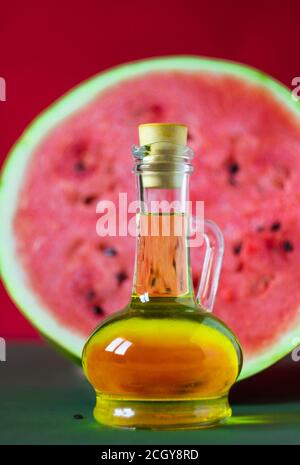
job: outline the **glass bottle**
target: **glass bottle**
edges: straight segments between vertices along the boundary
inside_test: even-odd
[[[149,124],[139,126],[140,147],[133,146],[139,201],[139,212],[137,216],[137,241],[134,278],[131,300],[126,308],[103,321],[96,329],[85,344],[82,361],[85,375],[96,391],[96,402],[94,413],[96,420],[106,425],[131,428],[176,429],[197,428],[214,425],[232,414],[228,401],[228,393],[237,378],[242,366],[242,354],[238,341],[229,328],[211,313],[217,289],[223,254],[223,237],[218,227],[211,221],[204,221],[204,237],[206,249],[200,286],[196,297],[193,289],[190,262],[190,239],[189,178],[192,171],[192,150],[186,146],[187,130],[185,125],[165,124]]]

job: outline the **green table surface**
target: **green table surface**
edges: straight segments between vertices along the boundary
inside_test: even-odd
[[[0,444],[100,444],[104,445],[123,444],[196,444],[300,444],[300,363],[292,362],[290,357],[255,377],[236,384],[232,392],[231,399],[234,416],[223,425],[215,428],[187,431],[172,431],[122,430],[103,427],[93,420],[92,413],[94,394],[92,389],[83,377],[81,369],[50,347],[42,344],[7,345],[7,362],[0,362],[0,403],[1,407]],[[84,418],[79,420],[74,418],[74,414],[81,414]]]

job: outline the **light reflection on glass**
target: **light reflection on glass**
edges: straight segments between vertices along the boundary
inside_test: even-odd
[[[135,413],[133,409],[129,408],[116,408],[114,411],[114,416],[120,417],[129,418],[135,415]]]
[[[109,352],[113,352],[118,355],[125,355],[129,347],[132,346],[132,342],[131,342],[120,337],[119,337],[110,342],[109,344],[105,349],[105,351]]]

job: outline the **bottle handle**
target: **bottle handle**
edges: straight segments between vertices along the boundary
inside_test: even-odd
[[[224,239],[221,231],[217,224],[210,220],[204,220],[204,240],[206,247],[202,273],[198,290],[196,297],[197,302],[208,311],[212,312],[219,283],[219,279],[222,265],[224,252]],[[195,223],[197,224],[197,218],[194,218]]]

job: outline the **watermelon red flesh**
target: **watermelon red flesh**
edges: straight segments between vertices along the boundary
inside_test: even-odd
[[[133,163],[130,153],[131,143],[137,143],[137,124],[149,122],[182,122],[189,126],[189,144],[196,152],[194,163],[196,169],[191,180],[191,200],[205,200],[205,217],[215,220],[223,230],[226,246],[224,263],[215,311],[237,334],[247,359],[270,347],[297,319],[300,300],[300,220],[299,215],[300,127],[284,107],[265,89],[233,76],[203,72],[194,73],[170,71],[161,71],[135,77],[109,88],[86,106],[53,129],[36,149],[29,164],[15,220],[15,229],[19,251],[34,290],[61,324],[86,336],[104,317],[126,305],[131,293],[135,245],[134,238],[101,238],[96,235],[95,226],[97,219],[95,208],[98,199],[117,200],[119,192],[129,192],[129,201],[135,199],[135,181],[131,171]],[[193,250],[193,271],[196,283],[201,272],[200,253]]]

